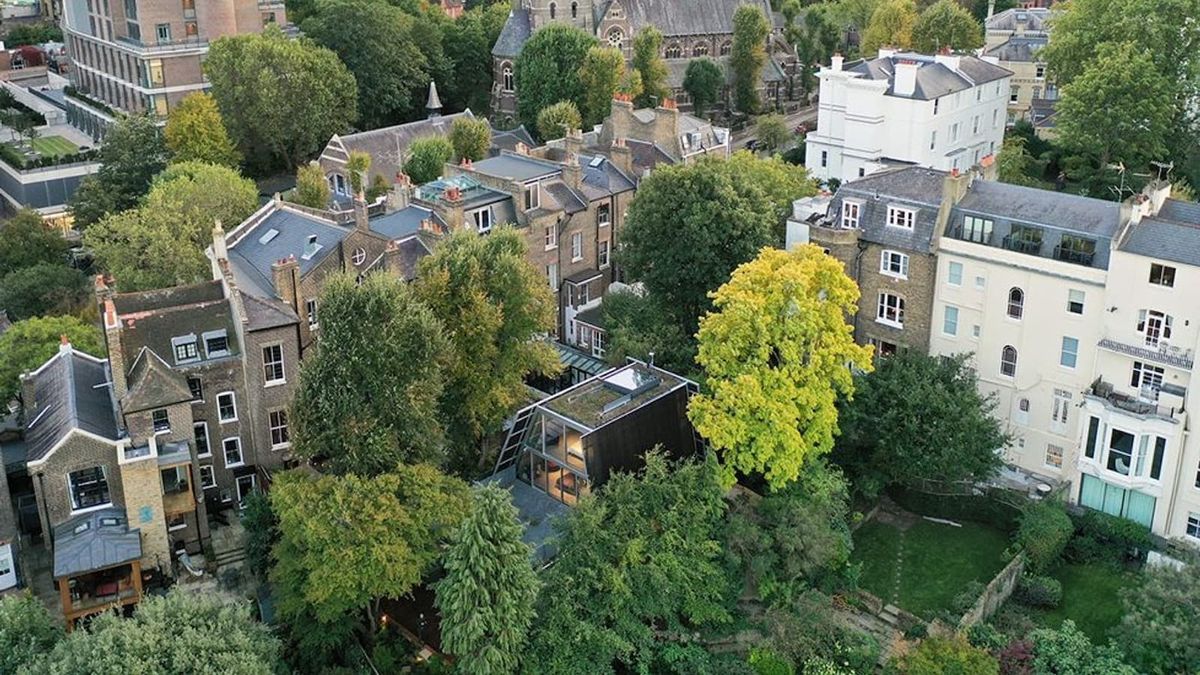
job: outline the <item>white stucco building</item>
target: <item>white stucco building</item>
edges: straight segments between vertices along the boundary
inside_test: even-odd
[[[999,150],[1004,133],[1011,72],[997,65],[994,60],[959,54],[926,55],[881,49],[877,58],[844,63],[842,57],[834,55],[831,65],[819,71],[820,92],[817,129],[806,136],[806,166],[818,179],[853,180],[890,165],[913,164],[944,170],[965,170]]]

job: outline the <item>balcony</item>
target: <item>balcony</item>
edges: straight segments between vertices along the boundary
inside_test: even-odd
[[[1158,392],[1154,390],[1146,389],[1141,396],[1135,397],[1116,391],[1113,384],[1098,378],[1085,393],[1089,396],[1101,399],[1108,405],[1118,410],[1140,417],[1157,417],[1174,423],[1183,410],[1172,406],[1160,405],[1156,400]]]
[[[1094,251],[1079,250],[1075,248],[1059,245],[1054,248],[1054,258],[1061,261],[1087,266],[1092,266],[1095,254]]]
[[[967,230],[960,224],[948,228],[947,236],[954,239],[990,246],[992,242],[993,235],[991,231]]]
[[[146,53],[157,53],[180,52],[207,48],[209,44],[209,39],[195,36],[178,39],[152,42],[146,42],[136,38],[125,36],[117,36],[116,41],[122,44],[133,47]]]
[[[1003,238],[1002,243],[1003,248],[1014,251],[1031,255],[1040,255],[1042,243],[1040,240],[1035,240],[1008,235]]]

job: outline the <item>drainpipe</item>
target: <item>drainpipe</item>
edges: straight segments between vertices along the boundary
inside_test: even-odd
[[[40,472],[37,474],[40,491],[42,496],[42,508],[45,520],[45,527],[47,531],[42,532],[45,541],[49,542],[49,547],[52,558],[54,551],[54,542],[52,534],[52,525],[50,521],[50,515],[46,503],[46,494],[44,486],[44,474]]]
[[[856,240],[857,252],[854,261],[853,271],[855,283],[861,288],[860,280],[861,278],[861,262],[867,248],[867,243],[860,239]],[[856,336],[858,335],[859,321],[859,313],[856,311],[853,318],[853,329]],[[860,304],[863,299],[860,296]]]

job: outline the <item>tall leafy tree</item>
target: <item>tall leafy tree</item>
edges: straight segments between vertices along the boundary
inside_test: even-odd
[[[632,66],[640,75],[641,91],[634,101],[636,107],[644,107],[661,104],[671,94],[667,85],[667,68],[661,56],[663,39],[662,33],[653,26],[645,26],[634,36],[632,48],[633,53]]]
[[[1144,167],[1150,160],[1163,160],[1167,158],[1173,111],[1171,101],[1172,84],[1155,68],[1151,58],[1132,42],[1110,45],[1092,60],[1079,75],[1063,88],[1055,119],[1060,143],[1065,147],[1094,156],[1102,168],[1111,162],[1120,162],[1132,167]]]
[[[230,138],[214,99],[209,93],[197,92],[187,96],[171,111],[163,131],[166,145],[173,162],[197,161],[234,168],[241,162],[241,157]]]
[[[1010,440],[991,413],[995,406],[994,398],[978,392],[976,375],[964,356],[938,357],[907,351],[880,360],[875,372],[856,377],[854,398],[841,407],[842,438],[836,457],[852,477],[858,490],[873,496],[890,484],[913,485],[923,480],[958,481],[968,479],[985,479],[998,470],[1002,462],[995,452]]]
[[[297,169],[297,183],[293,199],[301,205],[316,209],[325,209],[329,207],[331,196],[329,185],[323,170],[317,162],[313,161],[302,165]]]
[[[210,278],[210,264],[203,251],[210,243],[214,220],[232,228],[253,213],[258,206],[258,191],[253,182],[229,168],[198,162],[187,162],[172,165],[157,178],[140,207],[109,216],[85,231],[84,243],[93,250],[98,266],[115,277],[117,285],[123,290],[146,290],[196,282]]]
[[[815,246],[804,245],[789,252],[765,248],[756,259],[737,268],[730,279],[713,294],[715,310],[700,321],[698,362],[705,372],[707,387],[689,403],[689,416],[698,431],[718,450],[727,481],[737,473],[762,473],[774,489],[795,481],[803,465],[830,451],[838,426],[837,400],[854,392],[851,368],[871,369],[869,348],[856,345],[845,317],[853,315],[860,294],[839,263]]]
[[[655,297],[648,294],[609,290],[601,306],[605,324],[606,357],[611,364],[618,365],[626,363],[629,356],[648,362],[652,353],[654,362],[673,372],[688,374],[694,371],[695,347],[689,335],[683,334],[677,323],[664,319],[668,314]]]
[[[783,148],[792,138],[793,134],[787,123],[786,119],[780,114],[768,114],[759,118],[755,127],[755,132],[760,148],[767,153],[773,153]]]
[[[608,115],[611,109],[612,98],[626,75],[624,55],[618,50],[610,47],[597,45],[589,49],[581,66],[579,75],[583,89],[583,106],[580,111],[583,117],[584,122],[589,128],[602,122]]]
[[[101,169],[84,179],[70,201],[70,208],[77,227],[84,228],[99,221],[105,216],[134,207],[148,190],[154,177],[166,167],[168,154],[163,138],[153,119],[145,115],[136,115],[123,118],[110,127],[100,151]]]
[[[1121,594],[1124,612],[1120,628],[1114,632],[1128,656],[1128,661],[1143,673],[1182,673],[1200,663],[1200,638],[1194,629],[1195,618],[1200,611],[1200,564],[1194,555],[1182,566],[1159,565],[1144,571],[1144,581],[1135,588],[1122,589]]]
[[[503,2],[470,8],[454,22],[448,22],[444,27],[443,43],[446,56],[453,64],[454,76],[444,83],[439,83],[439,91],[448,110],[470,109],[479,112],[487,111],[494,77],[492,49],[508,16],[510,6]]]
[[[62,264],[40,263],[34,266],[22,268],[0,278],[0,307],[6,311],[10,319],[17,320],[44,315],[73,313],[83,308],[88,301],[89,291],[86,276],[78,270]]]
[[[19,375],[35,370],[59,350],[61,336],[67,336],[74,348],[97,357],[104,357],[105,351],[103,339],[97,326],[73,316],[34,317],[17,322],[0,336],[0,401],[9,402],[20,394]]]
[[[1121,651],[1112,645],[1095,645],[1075,625],[1074,621],[1067,619],[1056,629],[1044,628],[1033,631],[1030,635],[1034,648],[1033,673],[1069,673],[1073,675],[1135,675],[1138,671],[1124,663]]]
[[[348,158],[346,166],[346,170],[349,176],[350,188],[356,196],[361,192],[365,192],[371,164],[371,157],[369,153],[355,150],[350,152]]]
[[[873,58],[881,47],[888,46],[904,49],[912,47],[913,31],[918,19],[917,9],[912,0],[883,0],[875,9],[862,35],[861,52],[865,57]]]
[[[770,33],[770,23],[760,7],[756,5],[743,4],[739,6],[733,16],[733,36],[730,63],[733,73],[734,102],[737,109],[746,112],[757,112],[761,104],[758,92],[762,79],[762,72],[768,58],[766,41]]]
[[[477,118],[457,117],[452,124],[448,138],[454,150],[454,157],[459,159],[480,160],[486,156],[491,144],[491,128],[486,119]]]
[[[357,88],[354,77],[334,52],[316,45],[310,40],[289,38],[273,25],[260,34],[246,34],[221,38],[213,42],[204,67],[212,86],[212,93],[232,138],[249,163],[260,171],[294,167],[316,152],[336,133],[344,132],[356,116]]]
[[[388,472],[369,477],[354,475],[313,477],[301,471],[280,473],[270,492],[271,507],[278,517],[280,537],[273,550],[275,562],[270,577],[277,590],[281,617],[288,621],[313,616],[322,625],[348,620],[369,627],[377,626],[379,599],[401,597],[422,581],[439,558],[443,547],[470,510],[470,493],[466,484],[426,464],[398,464]]]
[[[292,406],[293,450],[300,457],[325,459],[335,472],[368,476],[388,472],[401,462],[441,461],[443,432],[436,413],[443,388],[443,364],[448,350],[442,324],[428,307],[422,304],[406,284],[391,274],[369,274],[359,283],[350,273],[330,277],[319,300],[322,338],[320,347],[301,372],[299,387]]]
[[[279,643],[268,627],[252,618],[249,604],[217,594],[174,590],[165,596],[146,595],[138,605],[132,618],[124,619],[112,612],[92,618],[87,627],[75,631],[24,671],[30,675],[82,675],[86,673],[125,673],[136,672],[159,673],[229,673],[243,675],[269,675],[278,671],[281,651]]]
[[[690,97],[696,115],[703,116],[704,112],[719,100],[721,90],[724,85],[724,75],[719,66],[710,58],[705,57],[691,60],[686,68],[683,87]]]
[[[436,585],[436,603],[441,615],[441,635],[443,647],[456,658],[458,668],[463,672],[486,675],[516,672],[534,617],[534,604],[538,593],[539,581],[531,566],[531,549],[522,539],[524,529],[507,491],[495,485],[475,489],[472,510],[456,531],[442,564],[446,576]]]
[[[369,0],[325,0],[317,6],[317,12],[306,19],[302,25],[304,32],[319,44],[335,52],[354,76],[361,94],[358,99],[358,125],[364,128],[375,128],[407,121],[424,115],[424,100],[421,96],[431,77],[429,64],[413,35],[414,19],[399,8],[384,2]]]
[[[561,101],[572,101],[577,109],[583,106],[584,91],[579,72],[589,49],[596,44],[596,39],[591,35],[577,28],[561,23],[554,23],[536,32],[524,46],[516,64],[516,85],[520,93],[518,109],[520,119],[529,128],[535,128],[538,114],[544,109]]]
[[[666,672],[702,672],[708,669],[706,651],[686,636],[698,630],[724,625],[732,619],[729,607],[733,592],[721,567],[720,530],[726,506],[713,463],[683,463],[672,469],[661,454],[649,453],[641,474],[615,474],[594,499],[585,500],[560,523],[559,556],[546,572],[537,607],[538,622],[525,659],[543,671],[561,673]]]
[[[1036,161],[1027,148],[1027,141],[1023,136],[1009,135],[1004,139],[1002,147],[996,158],[998,175],[998,180],[1015,185],[1036,185],[1036,181],[1030,174],[1035,171]]]
[[[36,265],[43,263],[64,264],[67,259],[68,244],[60,233],[48,225],[39,214],[31,209],[23,209],[10,218],[0,223],[0,277],[22,268]]]
[[[459,230],[441,243],[432,255],[422,260],[414,292],[444,325],[457,327],[449,334],[450,356],[445,370],[446,382],[440,406],[442,418],[452,442],[453,465],[471,476],[479,460],[477,450],[480,437],[498,430],[505,419],[527,397],[524,378],[531,373],[554,373],[559,361],[555,349],[533,337],[551,331],[556,322],[556,303],[542,276],[527,260],[524,236],[510,227],[500,227],[484,238],[469,230]]]
[[[21,666],[32,664],[36,659],[50,650],[63,636],[62,628],[49,612],[42,602],[27,591],[17,595],[10,595],[0,600],[0,672],[17,673]]]
[[[439,136],[431,136],[418,139],[409,146],[407,159],[404,165],[404,170],[416,184],[421,184],[435,180],[442,175],[444,165],[452,159],[454,154],[454,147],[447,138]]]
[[[545,141],[563,138],[569,130],[576,130],[581,129],[582,121],[581,114],[573,101],[561,101],[543,109],[538,113],[536,126],[539,137]]]
[[[984,43],[983,27],[963,6],[954,0],[939,0],[921,12],[912,29],[912,46],[917,51],[925,53],[933,53],[947,48],[958,51],[967,51],[982,47]]]
[[[244,546],[246,557],[246,566],[259,581],[266,581],[271,567],[271,550],[279,538],[278,521],[273,511],[269,497],[263,492],[254,492],[243,501],[241,522],[245,530]]]
[[[786,21],[785,34],[789,42],[794,46],[801,69],[800,76],[800,85],[805,94],[810,93],[815,85],[815,74],[820,65],[827,62],[836,50],[840,39],[840,34],[834,22],[830,17],[834,11],[827,5],[811,6],[805,11],[801,22],[795,21],[801,12],[800,0],[787,0],[783,6],[783,13]]]

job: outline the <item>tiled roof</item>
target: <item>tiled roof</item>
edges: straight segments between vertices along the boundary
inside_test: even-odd
[[[26,401],[26,439],[29,461],[43,459],[49,451],[70,432],[77,429],[114,441],[119,439],[106,362],[73,350],[61,350],[30,376],[33,380],[33,401]]]
[[[516,151],[518,143],[522,143],[527,147],[533,147],[537,145],[523,124],[511,130],[506,130],[492,129],[492,134],[491,147],[494,152],[493,156],[500,153],[499,151],[505,150],[510,151]]]
[[[919,167],[906,167],[881,171],[843,185],[836,194],[831,204],[829,213],[835,225],[840,223],[841,203],[847,199],[860,201],[859,228],[863,240],[910,251],[930,253],[932,239],[937,222],[937,216],[942,196],[945,172]],[[888,206],[899,205],[915,211],[915,221],[912,229],[887,226]]]
[[[290,325],[298,323],[299,319],[291,307],[272,298],[265,298],[239,291],[248,322],[247,329],[252,332]]]
[[[1144,218],[1130,229],[1130,233],[1121,244],[1120,250],[1144,256],[1200,267],[1200,204],[1172,199],[1167,199],[1157,215]]]
[[[1043,36],[1014,36],[1003,43],[990,48],[985,51],[985,55],[994,57],[1003,62],[1035,62],[1034,54],[1048,44],[1048,38]]]
[[[889,82],[888,95],[919,100],[930,100],[949,94],[967,90],[980,84],[1012,76],[1011,71],[969,55],[957,55],[958,69],[953,69],[931,56],[905,52],[901,52],[893,55],[853,62],[845,66],[845,70],[856,73],[869,80],[885,80]],[[915,61],[919,64],[914,90],[911,95],[902,96],[894,92],[894,70],[896,61]]]

